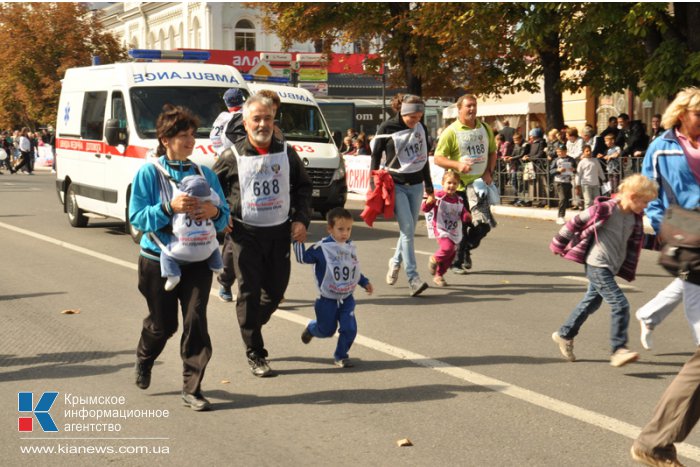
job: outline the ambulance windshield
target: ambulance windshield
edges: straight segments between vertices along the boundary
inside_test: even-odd
[[[130,89],[130,93],[136,130],[141,139],[154,139],[156,135],[156,119],[161,112],[163,105],[167,103],[177,106],[183,106],[191,110],[200,119],[200,126],[196,133],[196,138],[208,138],[214,122],[219,114],[227,110],[223,100],[223,95],[229,87],[135,87]],[[247,90],[241,89],[244,95],[248,96]]]
[[[307,105],[286,103],[282,103],[277,115],[276,119],[286,139],[290,141],[307,141],[325,143],[330,142],[330,134],[324,121],[321,116],[321,113],[318,107]]]

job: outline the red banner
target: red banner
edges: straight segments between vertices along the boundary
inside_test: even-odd
[[[210,50],[211,56],[207,63],[231,65],[238,69],[242,73],[246,73],[252,68],[259,63],[261,51]],[[352,54],[332,53],[330,62],[327,67],[329,73],[342,73],[361,74],[365,73],[363,65],[364,60],[368,58],[373,59],[377,57],[375,54]],[[180,50],[201,50],[199,49],[177,49]],[[291,54],[295,56],[296,52]],[[265,52],[268,53],[276,53],[274,52]]]

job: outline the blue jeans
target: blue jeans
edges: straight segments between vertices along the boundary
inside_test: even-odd
[[[419,217],[420,207],[423,195],[423,183],[412,185],[395,185],[395,215],[399,225],[400,233],[396,248],[396,251],[392,259],[393,264],[397,265],[403,263],[409,281],[419,276],[417,272],[414,244],[414,234]]]
[[[620,348],[626,347],[628,339],[627,333],[629,321],[629,303],[615,280],[615,275],[608,269],[585,265],[586,275],[589,281],[589,287],[583,298],[572,312],[559,331],[559,335],[566,339],[573,339],[578,333],[580,328],[589,316],[599,309],[604,299],[611,307],[611,319],[610,340],[613,353]]]

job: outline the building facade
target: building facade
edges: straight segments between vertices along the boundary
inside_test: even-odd
[[[112,33],[128,48],[139,48],[169,50],[181,48],[259,51],[281,51],[281,44],[276,35],[264,32],[259,10],[249,8],[239,2],[119,2],[98,10],[97,13],[105,29]],[[300,52],[314,52],[313,43],[294,43],[291,51]],[[346,52],[343,47],[338,47],[336,52]]]

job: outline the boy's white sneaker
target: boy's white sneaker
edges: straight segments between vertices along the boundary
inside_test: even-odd
[[[346,358],[347,359],[334,360],[334,364],[336,367],[343,368],[350,368],[354,367],[354,365],[350,359]]]
[[[562,217],[558,217],[556,221],[556,224],[560,225],[564,225],[565,223],[565,219]]]
[[[653,345],[652,335],[653,327],[645,323],[641,320],[639,320],[640,324],[641,333],[640,334],[640,340],[642,345],[645,350],[651,350]]]

